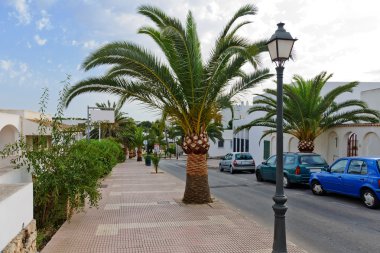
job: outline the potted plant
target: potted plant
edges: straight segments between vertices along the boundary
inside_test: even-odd
[[[147,153],[148,154],[144,155],[145,163],[146,166],[151,166],[152,157],[151,154]]]

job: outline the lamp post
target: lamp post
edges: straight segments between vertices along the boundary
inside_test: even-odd
[[[283,178],[284,177],[283,172],[283,76],[284,64],[291,56],[291,52],[296,39],[293,39],[289,32],[284,29],[284,23],[277,23],[278,28],[267,43],[267,44],[271,59],[276,64],[277,80],[277,94],[276,127],[277,136],[276,151],[277,156],[276,163],[276,191],[273,199],[275,203],[272,207],[274,211],[275,218],[274,227],[274,232],[273,253],[287,253],[285,221],[285,214],[287,210],[287,206],[285,205],[287,198],[284,193]]]

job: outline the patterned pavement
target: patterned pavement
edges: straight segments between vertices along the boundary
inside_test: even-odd
[[[153,174],[153,167],[146,167],[143,163],[129,160],[127,162],[116,166],[111,173],[102,183],[102,193],[103,197],[99,204],[99,208],[87,208],[85,213],[75,214],[70,223],[65,223],[42,251],[42,253],[77,252],[101,252],[162,253],[197,253],[217,253],[228,252],[271,253],[273,236],[268,229],[263,227],[217,200],[213,204],[199,205],[186,205],[180,202],[184,189],[184,182],[167,173]],[[306,252],[288,241],[288,252]]]

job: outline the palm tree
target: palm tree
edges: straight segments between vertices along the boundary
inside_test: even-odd
[[[142,148],[144,144],[144,140],[145,138],[143,128],[139,127],[137,127],[135,133],[134,140],[133,138],[134,144],[137,148],[137,161],[142,161]]]
[[[123,124],[120,129],[116,134],[116,138],[123,144],[124,148],[125,154],[129,156],[129,158],[132,158],[132,156],[134,148],[134,140],[136,128],[136,123],[132,118],[128,117]]]
[[[210,57],[206,62],[202,59],[200,43],[195,22],[192,13],[188,13],[184,26],[179,19],[167,16],[162,10],[151,6],[140,6],[137,12],[149,18],[155,23],[156,27],[146,26],[139,29],[139,33],[150,36],[163,52],[166,60],[161,60],[148,50],[136,44],[129,42],[116,42],[105,45],[87,57],[82,66],[86,71],[98,66],[107,65],[112,66],[103,77],[91,78],[81,81],[70,88],[66,94],[65,101],[67,106],[74,97],[81,94],[91,92],[103,92],[120,96],[119,103],[123,104],[126,100],[136,100],[145,104],[149,107],[166,113],[171,120],[182,127],[185,137],[182,145],[184,152],[188,154],[186,186],[183,201],[187,203],[207,203],[212,202],[209,189],[206,156],[209,147],[206,127],[218,116],[222,106],[219,102],[225,96],[230,99],[234,99],[243,92],[272,76],[267,69],[258,69],[260,61],[259,54],[267,49],[266,40],[251,42],[237,34],[238,29],[252,22],[244,21],[236,24],[237,20],[242,17],[256,14],[257,10],[254,5],[247,5],[240,8],[229,21],[218,37]],[[248,63],[253,72],[246,72],[241,68]]]
[[[284,123],[284,132],[294,136],[299,140],[298,148],[300,152],[312,152],[314,149],[314,141],[317,137],[328,129],[342,124],[351,122],[355,123],[364,122],[379,123],[379,112],[368,108],[367,104],[363,101],[352,99],[339,103],[334,102],[336,98],[344,93],[351,92],[360,83],[356,82],[352,82],[336,87],[322,97],[321,92],[326,83],[332,76],[332,74],[328,75],[326,72],[322,72],[311,80],[306,80],[300,76],[296,75],[293,78],[293,83],[284,86]],[[241,126],[234,131],[237,132],[243,129],[249,129],[254,126],[263,126],[271,129],[265,131],[260,140],[272,133],[276,133],[276,90],[272,89],[265,89],[266,94],[258,95],[261,98],[254,101],[254,106],[250,108],[249,113],[264,111],[268,112],[264,116],[256,119],[245,125]]]
[[[115,102],[111,103],[108,99],[107,103],[96,103],[96,107],[106,109],[104,108],[110,109],[110,108],[114,110],[115,119],[115,123],[101,123],[101,136],[106,137],[117,137],[118,132],[122,130],[120,129],[127,124],[129,117],[126,117],[127,113],[121,111],[121,106],[116,104]],[[91,132],[91,136],[94,138],[98,138],[99,130],[98,126],[92,131]]]

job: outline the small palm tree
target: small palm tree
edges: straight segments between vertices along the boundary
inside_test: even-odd
[[[143,128],[139,127],[137,127],[135,133],[134,140],[134,144],[137,148],[137,161],[142,161],[142,148],[144,144],[144,140],[145,138]]]
[[[137,12],[149,18],[155,23],[156,27],[146,26],[139,29],[139,33],[150,36],[159,47],[165,57],[164,62],[148,50],[138,45],[128,42],[116,42],[105,45],[90,55],[83,63],[83,69],[88,70],[103,65],[112,65],[104,77],[89,78],[78,83],[70,88],[66,94],[65,101],[67,106],[74,97],[81,94],[91,92],[103,92],[120,96],[120,105],[129,100],[136,100],[164,113],[176,124],[181,126],[184,134],[184,140],[182,144],[184,152],[188,154],[186,184],[183,201],[187,203],[207,203],[212,201],[209,188],[206,155],[209,149],[207,129],[209,124],[216,121],[220,114],[220,109],[226,107],[220,101],[237,99],[238,95],[272,76],[267,69],[258,69],[260,61],[259,53],[267,51],[266,40],[251,42],[237,34],[240,28],[252,22],[244,21],[236,24],[237,20],[242,17],[256,14],[257,10],[254,5],[246,5],[239,9],[229,21],[218,37],[207,62],[202,59],[200,43],[193,15],[189,12],[184,26],[177,18],[170,17],[161,10],[151,6],[140,6]],[[252,68],[253,72],[246,72],[241,68],[248,65]]]
[[[328,75],[325,71],[312,79],[306,80],[300,76],[296,75],[293,78],[293,83],[284,86],[284,116],[284,132],[294,136],[299,140],[298,148],[300,152],[312,152],[314,149],[314,141],[317,137],[328,129],[346,123],[352,122],[356,123],[361,122],[379,122],[379,112],[368,108],[365,102],[358,100],[351,99],[337,104],[334,100],[340,95],[347,92],[352,92],[354,88],[358,85],[358,82],[352,82],[336,87],[322,97],[321,92],[327,81],[331,78],[332,74]],[[276,98],[277,92],[273,89],[265,89],[266,94],[258,95],[261,98],[254,101],[254,106],[250,108],[249,113],[264,111],[267,112],[265,116],[258,118],[245,125],[241,126],[235,130],[237,132],[243,129],[248,129],[254,126],[263,126],[271,129],[265,131],[261,139],[270,134],[276,132]]]

